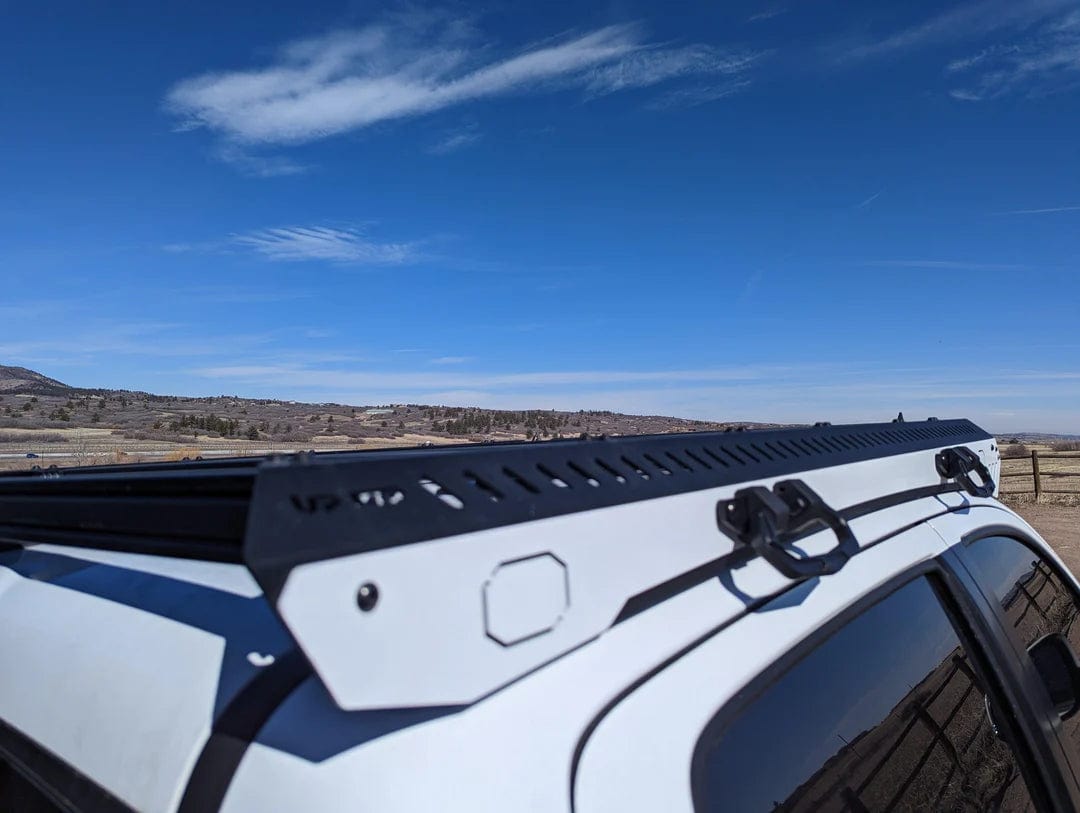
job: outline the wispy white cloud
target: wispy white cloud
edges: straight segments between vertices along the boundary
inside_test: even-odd
[[[63,363],[81,359],[110,359],[116,356],[135,356],[158,358],[223,357],[238,352],[250,351],[272,340],[267,334],[237,334],[226,336],[206,336],[189,325],[165,322],[137,321],[88,321],[80,329],[55,337],[35,337],[0,342],[0,358],[14,359],[30,364],[45,360],[64,359]]]
[[[438,155],[446,155],[465,148],[479,141],[483,137],[475,123],[447,131],[440,140],[430,146],[426,150],[429,154]]]
[[[1074,371],[1039,371],[1025,371],[1010,373],[1007,378],[1014,380],[1062,381],[1080,381],[1080,372]]]
[[[927,259],[899,259],[897,260],[872,260],[861,263],[862,265],[886,268],[903,268],[949,270],[1023,270],[1025,266],[1017,264],[987,263],[981,262]]]
[[[209,127],[244,142],[294,143],[313,140],[379,122],[427,113],[466,101],[515,91],[625,55],[637,47],[636,34],[629,26],[614,26],[529,50],[512,57],[471,68],[478,58],[459,41],[448,42],[435,35],[433,45],[419,44],[426,33],[383,24],[291,43],[283,48],[276,63],[264,69],[204,75],[180,82],[168,93],[167,104],[190,127]]]
[[[25,300],[0,305],[0,319],[6,329],[11,330],[21,323],[33,324],[45,319],[55,319],[64,318],[76,309],[82,302],[77,300],[50,299],[52,300]]]
[[[731,76],[744,74],[763,56],[764,52],[734,51],[700,44],[677,48],[652,47],[639,49],[627,54],[618,60],[595,68],[587,72],[585,79],[586,90],[591,94],[600,95],[635,88],[646,87],[683,77],[718,76]]]
[[[256,155],[234,144],[228,144],[221,146],[215,153],[215,158],[236,168],[243,174],[253,177],[263,178],[291,176],[303,174],[309,171],[310,167],[295,162],[282,156],[274,156]]]
[[[1041,24],[1020,41],[990,46],[970,56],[955,60],[946,67],[947,75],[965,84],[950,91],[952,97],[962,101],[977,102],[1012,94],[1043,96],[1080,86],[1080,12],[1075,11]]]
[[[203,304],[207,303],[218,304],[261,304],[294,301],[316,297],[315,291],[306,290],[291,290],[279,285],[272,290],[212,285],[200,285],[188,287],[172,289],[167,292],[167,296],[196,300]]]
[[[983,98],[980,94],[964,89],[954,89],[949,91],[949,95],[953,98],[962,101],[976,102],[982,100]]]
[[[946,67],[945,72],[949,74],[962,72],[983,64],[992,59],[1018,51],[1018,47],[1014,45],[994,45],[969,56],[953,60]]]
[[[304,261],[319,260],[352,265],[387,265],[402,264],[417,258],[416,245],[409,243],[381,243],[370,240],[358,229],[321,226],[287,226],[264,229],[234,236],[233,241],[236,245],[252,250],[271,260],[278,261]]]
[[[173,254],[196,253],[227,254],[243,251],[254,252],[272,261],[322,261],[345,265],[396,265],[414,261],[419,258],[418,244],[411,242],[383,242],[371,239],[362,228],[316,225],[305,226],[291,225],[256,230],[232,235],[227,238],[218,240],[173,243],[162,245],[162,250]],[[274,298],[296,298],[296,294],[290,293],[283,297],[275,293]],[[274,301],[267,295],[260,301]]]
[[[209,252],[213,252],[221,250],[225,247],[221,241],[196,241],[192,242],[175,242],[162,245],[161,249],[166,252],[172,254],[179,254]]]
[[[440,365],[452,365],[463,364],[472,361],[474,357],[466,356],[445,356],[432,359],[430,363]]]
[[[226,136],[233,143],[302,143],[392,120],[425,114],[467,102],[503,95],[576,85],[595,95],[651,85],[692,75],[731,74],[748,70],[756,57],[698,45],[671,47],[645,42],[639,25],[612,25],[586,33],[549,40],[504,57],[492,59],[487,44],[478,44],[469,27],[436,15],[401,15],[381,23],[294,42],[283,47],[268,67],[206,74],[178,82],[167,94],[165,107],[179,118],[179,129],[207,128]]]
[[[659,96],[647,105],[652,110],[667,110],[677,108],[693,107],[722,99],[740,92],[750,86],[751,82],[747,80],[732,80],[724,83],[674,89]]]
[[[861,203],[856,204],[855,208],[865,208],[875,201],[886,191],[882,189],[860,202]]]
[[[963,102],[977,102],[1015,93],[1031,96],[1041,96],[1080,86],[1080,13],[1074,0],[972,0],[953,7],[919,23],[882,38],[859,42],[854,48],[848,44],[842,48],[842,59],[847,61],[887,56],[918,48],[941,47],[962,43],[976,49],[945,64],[944,73],[955,86],[948,90],[950,97]]]
[[[348,369],[314,369],[301,366],[270,364],[207,366],[193,371],[200,376],[251,383],[287,380],[293,387],[382,388],[417,389],[422,388],[473,389],[477,388],[542,387],[557,385],[614,385],[647,383],[660,384],[688,382],[748,381],[791,372],[795,368],[761,367],[644,371],[552,371],[521,373],[474,373],[356,371]]]
[[[191,372],[208,380],[216,392],[224,381],[234,390],[307,400],[362,404],[395,402],[440,403],[505,408],[609,409],[622,412],[707,418],[791,421],[885,419],[901,409],[911,418],[920,415],[991,417],[1003,408],[1014,412],[1026,426],[1063,430],[1079,426],[1080,414],[1074,406],[1080,394],[1080,377],[1071,370],[981,370],[967,377],[951,369],[883,369],[879,366],[841,363],[791,366],[749,365],[726,368],[681,370],[561,370],[526,373],[386,371],[352,365],[317,368],[303,361],[206,367]]]
[[[1080,205],[1067,205],[1045,208],[1028,209],[1014,210],[1006,213],[1008,214],[1020,215],[1043,214],[1065,212],[1080,211]]]
[[[750,15],[746,21],[747,23],[760,22],[774,18],[787,12],[787,9],[783,7],[775,7]]]
[[[881,56],[909,49],[958,41],[967,41],[999,31],[1025,29],[1074,5],[1076,0],[1028,0],[1021,2],[1014,0],[977,0],[955,6],[926,20],[882,38],[859,44],[845,53],[848,58],[863,58]]]

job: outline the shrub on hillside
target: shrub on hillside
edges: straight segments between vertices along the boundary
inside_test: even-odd
[[[163,441],[171,443],[176,442],[176,435],[163,430],[154,430],[130,430],[110,433],[114,435],[119,435],[128,440],[142,440]]]
[[[300,433],[294,432],[292,433],[287,433],[274,438],[274,442],[289,443],[309,443],[312,436]]]
[[[1018,458],[1028,456],[1030,456],[1030,450],[1023,443],[1012,443],[1000,449],[1002,458]]]

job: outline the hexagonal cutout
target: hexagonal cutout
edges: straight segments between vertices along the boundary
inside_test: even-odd
[[[504,646],[514,645],[550,631],[558,624],[569,605],[568,571],[565,564],[551,553],[543,553],[499,564],[483,587],[485,630],[489,637]]]

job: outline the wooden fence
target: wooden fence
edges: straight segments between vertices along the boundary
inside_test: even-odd
[[[1080,453],[1042,452],[1033,449],[1028,457],[1002,457],[1001,482],[1001,491],[1006,494],[1034,494],[1037,499],[1044,494],[1080,494]]]

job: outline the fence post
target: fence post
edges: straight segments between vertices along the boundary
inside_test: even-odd
[[[1041,481],[1039,464],[1038,451],[1033,449],[1031,453],[1032,460],[1035,500],[1038,501],[1041,495]]]

